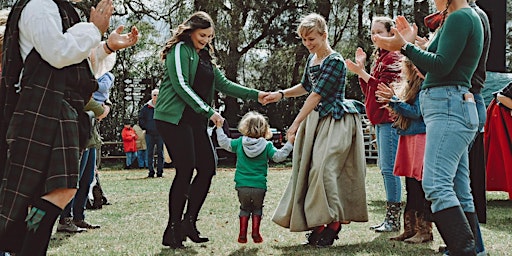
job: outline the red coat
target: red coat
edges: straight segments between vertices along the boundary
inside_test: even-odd
[[[504,191],[509,193],[509,199],[512,199],[512,119],[511,112],[503,107],[499,106],[494,99],[493,99],[487,109],[487,117],[484,129],[484,149],[486,157],[487,191]]]
[[[137,137],[135,130],[131,127],[128,128],[123,128],[122,133],[123,144],[124,148],[124,152],[137,152],[137,148],[136,143]]]
[[[365,107],[367,116],[371,123],[374,124],[390,123],[394,121],[389,112],[386,108],[381,107],[386,104],[377,103],[375,93],[378,84],[381,83],[388,85],[400,79],[402,55],[398,52],[391,52],[384,50],[380,50],[379,58],[375,62],[374,66],[370,74],[371,76],[367,83],[363,79],[359,79],[360,85],[365,97]]]

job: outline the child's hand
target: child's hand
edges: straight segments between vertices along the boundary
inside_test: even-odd
[[[287,137],[287,139],[291,144],[294,144],[295,139],[296,135],[294,134],[290,135]]]
[[[226,119],[221,119],[223,120],[218,121],[215,123],[217,128],[222,128],[223,126],[224,120]]]

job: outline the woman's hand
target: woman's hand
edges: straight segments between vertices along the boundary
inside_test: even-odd
[[[265,105],[270,103],[274,103],[279,101],[283,98],[282,97],[281,93],[277,92],[270,92],[269,94],[264,97],[263,102],[262,104]]]
[[[98,3],[96,7],[91,7],[90,16],[89,21],[95,25],[98,29],[102,35],[106,32],[109,27],[110,23],[110,18],[114,10],[114,8],[112,0],[103,0]]]
[[[294,122],[288,129],[286,135],[287,138],[292,138],[292,137],[294,138],[298,129],[298,127],[299,125]]]
[[[376,34],[372,36],[372,40],[379,48],[384,49],[390,51],[400,51],[402,46],[406,44],[407,42],[396,28],[392,27],[391,31],[393,35],[392,37],[383,37],[377,34]]]
[[[225,119],[217,112],[213,112],[215,113],[210,117],[210,120],[214,123],[216,127],[222,127],[223,123]]]
[[[421,49],[426,50],[426,49],[428,45],[429,41],[426,37],[422,37],[416,36],[415,44],[421,48]]]
[[[365,66],[366,59],[367,57],[366,53],[362,50],[363,49],[359,47],[356,49],[355,58],[355,63],[348,59],[347,58],[346,63],[347,69],[354,73],[359,74],[364,70]]]
[[[398,16],[395,20],[397,30],[399,31],[402,36],[407,42],[414,43],[417,36],[418,26],[417,28],[416,24],[410,25],[410,24],[404,16]]]
[[[267,96],[271,94],[270,92],[266,92],[260,91],[258,94],[258,102],[263,105],[265,105],[269,103],[270,103],[272,102],[268,102],[267,97]]]

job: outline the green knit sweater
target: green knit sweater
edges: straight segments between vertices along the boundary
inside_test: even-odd
[[[463,8],[449,14],[444,23],[428,47],[426,51],[422,51],[419,47],[408,44],[403,52],[420,69],[427,72],[422,89],[433,87],[451,85],[459,85],[471,87],[471,78],[477,66],[483,47],[483,28],[479,17],[473,9],[469,8]]]

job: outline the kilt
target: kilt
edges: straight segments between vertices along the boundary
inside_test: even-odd
[[[7,130],[8,154],[5,167],[5,172],[0,189],[0,249],[15,251],[21,246],[26,225],[24,221],[27,214],[27,208],[34,198],[38,198],[52,190],[59,188],[76,188],[79,174],[79,152],[77,111],[70,104],[82,101],[76,98],[73,99],[67,96],[65,83],[57,78],[45,83],[30,83],[24,84],[18,101]],[[63,72],[59,70],[50,70],[50,77],[59,77],[52,72]]]

